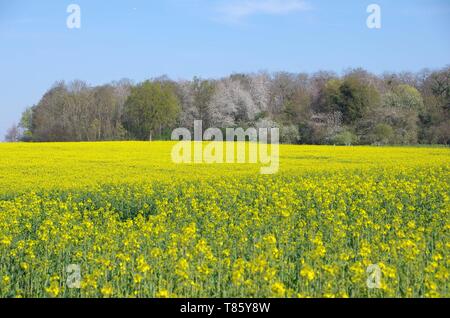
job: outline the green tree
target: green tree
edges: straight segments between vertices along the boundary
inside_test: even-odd
[[[400,108],[419,111],[423,109],[424,105],[423,99],[419,91],[415,88],[409,85],[402,84],[397,86],[391,91],[386,94],[383,99],[383,106],[388,107]]]
[[[362,118],[367,110],[378,106],[380,102],[380,95],[377,89],[373,86],[362,81],[355,77],[351,76],[344,80],[339,90],[340,92],[340,99],[338,104],[339,108],[338,110],[342,112],[344,123],[350,124]]]
[[[19,127],[23,130],[22,139],[24,141],[30,141],[33,139],[32,130],[32,123],[33,107],[28,107],[22,114],[19,124]]]
[[[372,138],[374,143],[380,145],[385,145],[390,143],[395,134],[394,130],[390,125],[381,123],[376,126],[375,127],[373,131],[373,136]]]
[[[369,84],[355,76],[349,76],[343,80],[335,79],[328,81],[323,90],[323,102],[320,108],[321,111],[326,112],[341,112],[343,116],[343,122],[346,124],[352,124],[363,117],[366,111],[379,105],[380,101],[380,95],[377,89],[373,85]]]
[[[350,146],[358,142],[358,137],[350,131],[348,130],[344,130],[332,138],[332,143],[335,145]]]
[[[323,89],[323,105],[319,108],[323,112],[333,112],[341,110],[342,101],[342,97],[340,89],[342,84],[342,81],[338,79],[332,79],[327,82]]]
[[[126,129],[137,138],[143,140],[152,140],[153,136],[158,129],[161,135],[162,127],[173,124],[176,120],[180,111],[179,101],[174,92],[172,87],[163,83],[147,81],[132,88],[131,93],[124,106],[123,120],[123,124]]]

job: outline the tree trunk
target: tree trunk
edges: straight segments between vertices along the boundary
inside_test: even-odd
[[[152,141],[152,131],[150,131],[149,137],[149,141]]]

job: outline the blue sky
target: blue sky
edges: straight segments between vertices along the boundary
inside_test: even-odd
[[[438,68],[450,64],[450,0],[344,0],[168,0],[164,1],[126,0],[44,0],[38,1],[0,0],[0,140],[11,123],[17,122],[23,109],[38,102],[40,98],[55,81],[81,79],[93,84],[101,84],[127,77],[135,81],[166,74],[175,79],[189,79],[195,75],[207,78],[224,76],[234,72],[276,71],[307,72],[330,70],[341,72],[349,67],[363,67],[375,73],[386,71],[417,71],[423,68]],[[373,3],[379,4],[382,11],[382,28],[378,30],[366,28],[367,6]],[[78,4],[81,9],[81,29],[67,29],[67,6],[72,3]]]

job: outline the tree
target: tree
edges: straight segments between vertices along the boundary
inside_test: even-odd
[[[75,140],[73,136],[70,135],[68,124],[68,114],[66,114],[68,90],[66,84],[63,82],[58,82],[46,92],[37,105],[33,108],[32,115],[32,129],[33,140],[38,141],[64,141]]]
[[[173,88],[166,84],[147,81],[131,89],[131,93],[124,106],[123,121],[123,126],[137,138],[141,140],[152,140],[154,134],[158,129],[160,134],[164,125],[170,125],[174,123],[179,115],[180,109],[179,101],[173,90]]]
[[[419,119],[419,114],[423,109],[424,105],[422,96],[418,90],[410,85],[401,84],[392,87],[382,97],[382,102],[380,107],[371,112],[373,116],[373,124],[367,137],[371,143],[382,144],[392,143],[401,144],[418,143],[418,135],[419,129],[418,125]]]
[[[422,96],[419,91],[415,88],[408,85],[402,84],[393,88],[390,92],[386,93],[383,97],[383,106],[386,107],[402,108],[405,109],[421,111],[424,105]]]
[[[290,99],[285,103],[284,110],[285,118],[287,122],[295,124],[304,123],[311,117],[311,96],[306,87],[297,87],[293,93]]]
[[[440,99],[441,105],[446,111],[450,111],[450,67],[447,67],[441,71],[433,73],[429,78],[428,84],[433,94]]]
[[[203,120],[203,127],[210,127],[212,119],[211,101],[215,91],[215,84],[213,81],[205,80],[195,77],[191,82],[187,81],[179,83],[177,87],[177,91],[181,104],[182,109],[181,116],[181,124],[185,127],[189,127],[193,128],[193,124],[195,120]]]
[[[418,126],[418,120],[417,111],[403,108],[387,107],[378,107],[369,113],[360,124],[362,127],[358,127],[358,131],[361,136],[361,140],[366,143],[380,143],[379,134],[383,131],[379,127],[383,127],[384,131],[387,131],[386,126],[378,126],[381,125],[386,125],[392,128],[394,133],[389,139],[389,143],[394,144],[416,144],[418,141],[418,135],[419,131]]]
[[[250,93],[255,104],[258,110],[261,114],[268,112],[269,108],[270,96],[270,88],[271,82],[270,75],[266,73],[259,73],[251,76],[249,85],[250,87]]]
[[[335,73],[329,72],[320,71],[313,74],[310,79],[310,86],[309,90],[311,93],[312,99],[311,108],[313,112],[319,113],[324,111],[322,107],[325,105],[325,101],[326,97],[325,88],[328,82],[334,79],[337,79],[337,75]]]
[[[89,110],[89,140],[113,140],[122,139],[126,134],[121,122],[121,115],[124,101],[121,95],[123,92],[117,86],[115,87],[111,85],[104,85],[92,89],[91,102],[92,106]]]
[[[22,141],[26,141],[24,142],[30,141],[33,139],[32,130],[32,125],[33,107],[29,107],[22,113],[21,118],[19,125],[20,129],[23,131],[21,137]]]
[[[301,143],[331,144],[337,136],[342,137],[346,131],[357,134],[359,144],[414,144],[418,142],[432,144],[448,144],[450,137],[450,66],[436,71],[424,70],[418,73],[386,73],[379,77],[362,69],[350,69],[341,76],[330,72],[319,72],[312,74],[279,72],[271,74],[264,72],[248,74],[234,74],[218,80],[205,80],[198,78],[188,81],[173,81],[165,75],[137,85],[128,80],[124,80],[94,87],[82,81],[58,82],[48,90],[36,105],[24,111],[19,126],[22,141],[82,141],[136,139],[150,139],[155,133],[165,137],[175,124],[192,129],[193,120],[203,120],[203,127],[251,127],[264,120],[277,123],[282,141],[295,143],[299,134]]]
[[[299,142],[300,138],[299,130],[297,126],[295,125],[281,125],[280,128],[280,142],[288,144],[296,144]]]
[[[390,125],[381,123],[381,124],[376,125],[373,131],[372,142],[378,145],[385,145],[391,143],[393,139],[395,134],[393,129]]]
[[[338,109],[343,115],[344,123],[351,124],[363,117],[366,111],[379,105],[380,99],[379,92],[371,85],[358,80],[355,76],[350,76],[345,79],[340,87],[340,96],[338,100]]]
[[[420,114],[420,125],[421,123],[420,139],[422,143],[428,143],[432,144],[439,143],[447,143],[450,138],[450,130],[447,125],[450,121],[450,67],[447,67],[442,70],[425,74],[420,90],[424,101],[424,109]]]
[[[438,125],[435,126],[430,129],[430,133],[431,137],[430,142],[432,144],[441,144],[450,145],[450,120],[446,119],[448,120],[442,122]]]
[[[345,130],[337,134],[332,138],[331,143],[335,145],[346,146],[350,146],[356,143],[358,140],[357,136],[350,131],[349,130]]]
[[[215,86],[212,82],[195,78],[193,84],[193,100],[194,106],[196,110],[196,117],[195,119],[199,120],[203,120],[205,127],[209,127],[212,115],[211,114],[210,104],[215,90]]]
[[[20,130],[18,125],[14,124],[7,130],[7,132],[5,136],[5,141],[8,142],[17,142],[21,139],[21,135]]]
[[[216,86],[214,94],[212,97],[210,106],[211,112],[211,124],[220,127],[232,127],[238,122],[253,121],[260,111],[254,101],[249,91],[245,88],[240,79],[227,78],[219,81]]]
[[[322,97],[322,104],[318,107],[321,112],[330,112],[341,111],[343,102],[343,98],[341,92],[342,81],[339,79],[333,79],[328,81],[322,89],[323,90]]]
[[[284,72],[281,72],[274,74],[271,87],[270,88],[270,99],[269,110],[271,115],[275,117],[283,113],[284,110],[294,92],[296,88],[296,80],[295,75],[290,73]]]
[[[346,124],[353,124],[358,120],[364,117],[366,111],[378,106],[380,102],[380,95],[376,88],[370,83],[358,78],[361,74],[349,74],[344,80],[336,79],[331,79],[322,89],[320,104],[318,107],[322,112],[340,112],[343,116],[343,122]]]
[[[317,113],[312,115],[310,119],[306,125],[302,125],[301,129],[301,133],[302,141],[307,143],[320,144],[329,144],[335,136],[343,130],[342,121],[342,114],[339,112],[331,112],[329,113]]]

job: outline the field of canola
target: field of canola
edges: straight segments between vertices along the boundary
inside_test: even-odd
[[[280,146],[280,171],[274,175],[260,176],[258,165],[243,164],[199,165],[177,165],[171,162],[170,154],[173,142],[115,142],[107,143],[0,144],[0,297],[440,297],[449,297],[450,239],[450,148],[398,148],[295,146]],[[367,288],[367,266],[377,263],[382,273],[380,288]],[[80,288],[68,288],[66,267],[71,264],[80,265]]]

